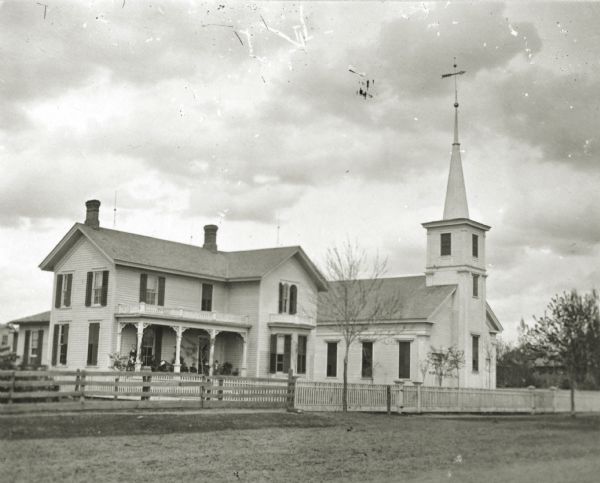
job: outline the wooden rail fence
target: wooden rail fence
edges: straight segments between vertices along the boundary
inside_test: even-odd
[[[128,403],[142,402],[167,403],[171,406],[224,407],[291,408],[293,404],[295,378],[282,379],[266,378],[244,378],[233,376],[221,376],[207,377],[202,375],[149,372],[97,372],[79,370],[75,371],[0,371],[0,412],[15,411],[14,406],[27,406],[27,403],[43,403],[46,408],[59,403],[70,403],[70,408],[76,408],[72,403],[76,402],[81,406],[90,406],[91,402],[107,402],[116,401]],[[128,404],[136,407],[140,404]]]

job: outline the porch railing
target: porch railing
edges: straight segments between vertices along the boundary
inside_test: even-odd
[[[297,314],[290,315],[292,314],[279,313],[277,314],[269,314],[269,323],[284,323],[297,324],[316,325],[314,318],[306,316],[302,316]]]
[[[139,315],[146,314],[163,316],[178,319],[187,319],[210,322],[220,322],[246,324],[248,323],[248,316],[212,311],[197,311],[174,307],[167,307],[147,304],[143,302],[136,304],[118,304],[116,312],[116,315]]]

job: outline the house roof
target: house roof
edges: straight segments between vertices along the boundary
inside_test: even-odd
[[[46,311],[36,314],[32,315],[18,319],[7,322],[10,324],[30,324],[49,323],[50,319],[50,311]]]
[[[385,318],[391,320],[414,320],[418,319],[425,320],[429,319],[441,304],[456,290],[457,286],[453,285],[425,286],[425,276],[406,276],[408,277],[384,278],[378,288],[378,296],[380,300],[393,300],[394,311]],[[333,320],[327,314],[326,306],[328,299],[328,294],[320,294],[319,299],[319,314],[317,322],[325,323]],[[344,282],[330,282],[330,285],[338,284]],[[369,280],[361,280],[358,282],[367,283]],[[328,293],[335,293],[334,289]]]
[[[161,270],[225,281],[258,280],[294,255],[311,276],[321,291],[326,287],[325,279],[299,246],[279,247],[255,250],[227,252],[221,251],[214,252],[198,246],[104,228],[95,229],[77,222],[40,265],[41,269],[51,271],[78,239],[85,237],[94,245],[110,260],[116,264],[134,266],[147,269]]]

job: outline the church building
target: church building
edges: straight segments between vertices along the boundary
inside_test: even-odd
[[[487,302],[486,281],[487,277],[485,239],[490,227],[469,217],[458,135],[458,103],[455,98],[454,135],[444,210],[442,219],[423,223],[427,235],[425,275],[382,279],[378,287],[382,295],[394,300],[393,313],[378,320],[370,321],[350,347],[348,359],[348,382],[391,384],[397,382],[436,385],[482,388],[496,388],[496,335],[503,329]],[[319,310],[317,322],[317,342],[315,368],[315,378],[334,382],[342,380],[345,345],[338,321]],[[462,367],[443,377],[438,377],[430,359],[446,354],[450,348],[464,355]],[[328,296],[320,293],[323,303]]]

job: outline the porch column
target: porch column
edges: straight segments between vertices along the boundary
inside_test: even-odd
[[[242,362],[240,375],[243,377],[247,377],[247,340],[248,334],[240,334],[240,335],[242,339]]]
[[[297,365],[298,343],[298,334],[293,332],[292,337],[291,346],[290,363],[290,367],[293,371],[293,374],[296,375],[297,373]]]
[[[116,348],[116,352],[120,355],[121,355],[121,351],[122,337],[123,324],[117,321],[117,329]]]
[[[211,329],[209,333],[210,333],[210,339],[209,360],[209,376],[213,376],[214,356],[214,349],[216,340],[216,336],[221,332],[214,329]]]
[[[145,324],[141,320],[137,324],[137,348],[136,353],[135,370],[140,372],[142,365],[142,354],[141,356],[142,349],[142,345],[143,333]]]
[[[183,327],[179,326],[175,328],[176,334],[176,351],[175,355],[174,372],[179,374],[181,365],[180,362],[180,353],[182,337],[183,333],[185,329]]]

